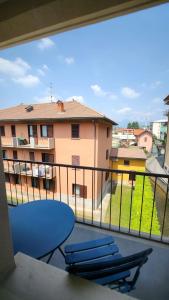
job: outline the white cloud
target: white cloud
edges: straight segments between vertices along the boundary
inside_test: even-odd
[[[138,98],[140,95],[141,94],[137,92],[133,89],[129,87],[123,87],[121,90],[122,95],[127,98],[132,98],[130,99]]]
[[[160,86],[162,83],[160,80],[158,80],[156,81],[152,83],[151,82],[150,88],[154,89]]]
[[[65,60],[65,63],[69,65],[74,63],[75,61],[76,60],[72,57],[67,57],[63,60]]]
[[[27,62],[20,58],[15,59],[17,60],[12,61],[2,58],[0,58],[0,73],[6,75],[10,76],[11,77],[17,77],[25,75],[27,71],[31,68],[29,64]]]
[[[126,114],[130,112],[131,112],[132,109],[129,107],[126,107],[122,108],[118,110],[117,111],[118,114]]]
[[[91,85],[90,87],[95,95],[99,97],[106,97],[112,100],[113,100],[117,99],[117,95],[116,95],[111,92],[106,91],[101,88],[102,87],[97,84],[93,84],[95,85]]]
[[[14,61],[2,58],[0,58],[0,74],[1,74],[7,77],[7,79],[9,79],[26,87],[29,87],[37,85],[40,81],[38,77],[33,75],[34,74],[30,74],[31,66],[25,61],[21,58],[16,58]]]
[[[41,69],[39,69],[41,68],[37,69],[38,74],[42,76],[45,76],[45,72]]]
[[[14,78],[12,79],[13,81],[22,85],[25,87],[31,87],[37,85],[40,81],[38,77],[30,74],[29,74],[27,75],[26,75],[22,77]]]
[[[37,69],[38,74],[42,76],[45,76],[47,71],[49,70],[48,66],[45,64],[43,64],[42,67]]]
[[[91,88],[95,95],[101,97],[102,97],[106,96],[106,92],[97,84],[93,84],[95,85],[91,85]]]
[[[84,103],[84,97],[82,96],[70,96],[72,97],[68,97],[65,101],[70,101],[75,100],[81,103]]]
[[[50,70],[49,69],[49,67],[45,64],[43,64],[42,69],[46,71]]]
[[[53,40],[49,38],[43,38],[39,41],[38,46],[38,48],[41,50],[43,50],[53,47],[55,44]]]
[[[44,103],[51,102],[51,99],[49,95],[48,96],[46,95],[47,96],[38,97],[34,97],[35,101],[39,102],[40,103]],[[53,101],[55,100],[53,99],[52,99]]]

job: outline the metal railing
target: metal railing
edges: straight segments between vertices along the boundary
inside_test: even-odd
[[[6,183],[7,196],[9,205],[17,205],[34,200],[50,199],[57,200],[67,203],[73,210],[76,216],[77,222],[79,222],[114,231],[165,243],[169,243],[169,175],[134,171],[118,170],[61,164],[8,159],[4,159],[4,168]],[[165,185],[160,186],[161,178],[164,178]]]

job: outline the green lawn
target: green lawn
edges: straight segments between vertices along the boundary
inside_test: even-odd
[[[153,216],[152,229],[151,233],[153,234],[160,235],[160,228],[158,220],[157,215],[156,205],[154,205],[154,211],[153,208],[153,192],[149,177],[145,177],[144,199],[143,201],[142,212],[141,231],[146,233],[150,233],[152,211],[153,209]],[[143,176],[136,176],[135,190],[133,190],[133,196],[131,214],[131,220],[130,229],[139,230],[140,223],[141,209],[142,198],[143,180]],[[130,211],[131,205],[131,187],[123,185],[122,190],[121,213],[121,217],[120,226],[122,227],[129,228]],[[115,192],[112,196],[111,204],[108,209],[106,214],[105,223],[110,222],[110,206],[111,208],[111,224],[114,225],[119,226],[120,202],[121,191],[121,187],[117,185]]]

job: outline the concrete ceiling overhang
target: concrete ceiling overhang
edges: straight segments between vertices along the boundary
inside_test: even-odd
[[[143,9],[169,2],[165,0],[84,0],[31,0],[27,1],[19,0],[0,0],[0,49],[8,47],[31,40],[52,34],[54,34],[71,29],[101,21],[115,17],[120,16]]]

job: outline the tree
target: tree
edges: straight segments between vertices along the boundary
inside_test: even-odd
[[[140,127],[138,122],[136,121],[132,121],[134,122],[129,122],[127,126],[127,128],[132,129],[139,129]]]

